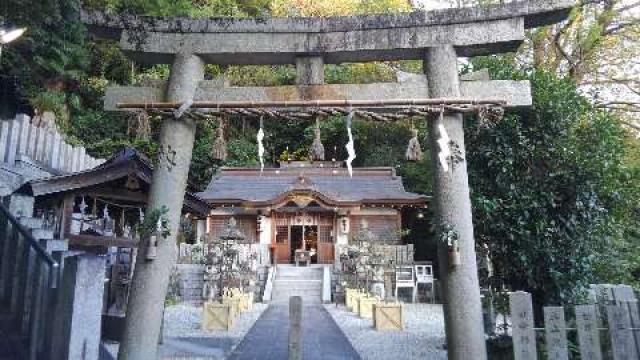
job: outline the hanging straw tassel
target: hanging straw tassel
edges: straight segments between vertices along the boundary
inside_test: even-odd
[[[138,119],[137,125],[136,138],[140,140],[149,140],[151,136],[151,132],[150,117],[146,111],[142,111],[138,116],[137,121]]]
[[[321,141],[321,133],[318,119],[316,119],[316,126],[314,130],[315,135],[314,140],[311,147],[311,152],[310,156],[312,161],[325,161],[325,154],[324,147]]]
[[[409,161],[421,161],[423,153],[422,152],[418,137],[418,130],[412,127],[412,132],[413,136],[410,140],[406,152],[406,159]]]
[[[220,119],[218,127],[216,130],[217,135],[213,145],[212,151],[212,155],[213,159],[222,161],[226,160],[227,156],[227,146],[226,142],[224,138],[224,123],[222,119]]]

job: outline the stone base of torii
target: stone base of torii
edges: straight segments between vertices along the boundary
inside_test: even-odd
[[[423,98],[491,97],[504,99],[508,106],[528,106],[531,102],[528,84],[521,82],[460,82],[457,56],[486,55],[514,50],[525,38],[525,29],[555,23],[566,17],[574,2],[569,0],[532,0],[514,2],[483,8],[466,8],[404,14],[308,19],[209,19],[205,20],[128,18],[123,20],[100,14],[83,14],[84,21],[100,35],[116,38],[132,58],[148,63],[172,63],[171,75],[166,88],[121,88],[109,90],[106,103],[108,109],[123,100],[145,102],[162,100],[172,102],[245,100],[250,101],[286,99]],[[447,245],[438,246],[443,293],[448,355],[450,359],[486,359],[486,353],[467,172],[462,115],[450,112],[429,121],[429,144],[434,163],[438,163],[437,128],[442,124],[463,158],[447,170],[435,165],[435,203],[439,229],[450,228],[457,232],[460,255],[459,265],[450,267]],[[180,119],[166,118],[162,122],[159,158],[155,169],[147,208],[153,210],[166,205],[171,235],[159,241],[156,260],[146,261],[141,250],[134,275],[123,341],[118,359],[155,359],[169,272],[176,257],[175,240],[195,135],[195,123],[189,116]],[[323,63],[401,60],[422,59],[426,78],[421,78],[410,87],[396,84],[343,85],[324,85]],[[231,64],[297,64],[299,86],[264,88],[206,87],[204,81],[204,63]],[[146,36],[135,36],[142,30]]]

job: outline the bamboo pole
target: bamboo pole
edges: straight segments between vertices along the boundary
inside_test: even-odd
[[[501,99],[488,99],[480,100],[468,98],[435,98],[433,99],[404,99],[382,100],[307,100],[285,101],[227,101],[223,102],[205,101],[194,101],[190,107],[191,108],[224,109],[248,109],[271,108],[322,108],[345,107],[353,108],[364,107],[368,108],[375,107],[389,107],[393,106],[398,107],[424,106],[469,105],[491,105],[502,106],[506,105],[506,101]],[[132,102],[130,103],[117,103],[116,107],[120,109],[177,109],[184,103],[180,102]]]

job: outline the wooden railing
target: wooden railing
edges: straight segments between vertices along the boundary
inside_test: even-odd
[[[59,278],[59,263],[52,257],[45,250],[23,225],[0,203],[0,312],[6,320],[5,325],[9,325],[12,334],[18,337],[27,353],[21,354],[23,358],[32,360],[49,358],[47,351],[50,345],[50,336],[53,324],[52,319]]]

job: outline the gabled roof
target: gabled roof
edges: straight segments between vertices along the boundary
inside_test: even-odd
[[[349,176],[346,168],[316,168],[278,168],[266,169],[261,173],[259,169],[234,168],[224,168],[216,175],[212,179],[205,191],[197,194],[201,198],[213,205],[240,204],[247,206],[267,206],[277,204],[286,200],[289,195],[302,194],[313,196],[330,205],[385,204],[404,205],[425,205],[428,198],[423,195],[412,193],[405,190],[400,176],[396,176],[393,168],[356,168],[353,172],[353,178]]]
[[[151,182],[153,167],[150,160],[134,148],[127,147],[103,163],[91,169],[69,174],[30,181],[28,185],[33,196],[42,196],[68,192],[103,184],[134,175],[145,184],[148,186]],[[206,214],[208,211],[208,205],[189,190],[185,194],[184,210],[201,214]]]

